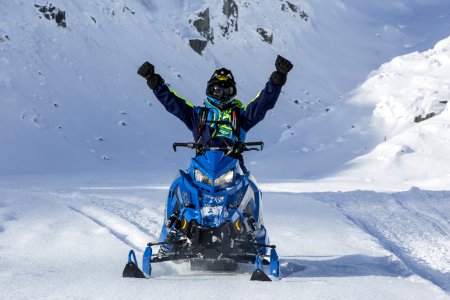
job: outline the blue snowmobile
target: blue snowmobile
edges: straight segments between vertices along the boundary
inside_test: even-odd
[[[150,278],[153,264],[168,261],[190,261],[192,270],[204,269],[211,270],[235,271],[240,263],[254,264],[254,271],[250,280],[271,281],[263,269],[263,265],[269,265],[270,273],[273,277],[279,277],[279,259],[274,245],[270,245],[268,235],[263,222],[261,194],[252,175],[242,167],[236,155],[249,150],[262,150],[264,144],[260,142],[237,142],[233,145],[224,147],[213,147],[196,143],[174,143],[172,148],[176,151],[179,146],[195,149],[197,155],[193,158],[187,171],[180,170],[180,176],[172,183],[169,192],[165,214],[165,219],[158,242],[148,243],[143,255],[142,272],[138,267],[135,254],[132,249],[128,256],[128,262],[123,272],[123,277]],[[159,246],[158,250],[154,255],[152,247]]]

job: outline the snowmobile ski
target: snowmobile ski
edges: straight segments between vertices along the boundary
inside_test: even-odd
[[[134,251],[130,250],[128,257],[128,262],[125,267],[123,271],[123,277],[134,278],[146,278],[143,272],[139,269]]]

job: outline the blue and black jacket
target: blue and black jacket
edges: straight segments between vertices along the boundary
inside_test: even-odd
[[[231,121],[231,115],[232,111],[238,109],[239,132],[237,135],[229,125],[218,125],[214,124],[206,126],[205,130],[199,130],[200,124],[200,117],[201,111],[205,109],[199,106],[195,106],[180,96],[166,84],[162,81],[153,91],[157,98],[168,111],[180,119],[192,132],[194,141],[204,144],[208,143],[211,146],[222,146],[224,141],[229,141],[234,142],[238,140],[244,142],[246,134],[251,128],[264,119],[266,112],[274,107],[281,91],[281,85],[278,85],[269,80],[266,84],[265,88],[247,105],[243,106],[239,100],[235,100],[231,105],[224,109],[220,110],[212,104],[206,99],[204,103],[208,111],[207,119],[209,122],[214,121]]]

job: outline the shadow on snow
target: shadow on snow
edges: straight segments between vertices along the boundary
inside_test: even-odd
[[[401,261],[395,259],[391,256],[377,257],[361,255],[349,255],[331,259],[321,259],[317,260],[309,259],[282,259],[280,267],[281,277],[342,277],[365,276],[379,276],[402,277],[407,277],[413,274]]]

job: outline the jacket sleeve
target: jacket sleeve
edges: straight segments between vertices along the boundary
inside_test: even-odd
[[[167,111],[179,118],[191,131],[194,127],[194,119],[196,114],[193,105],[185,99],[179,96],[175,91],[171,89],[164,83],[163,83],[153,90],[153,91],[157,99],[160,101]]]
[[[246,106],[245,106],[241,112],[241,128],[246,131],[247,131],[257,124],[259,122],[264,119],[266,112],[274,107],[281,91],[281,85],[276,85],[270,79],[267,83],[265,88]]]

